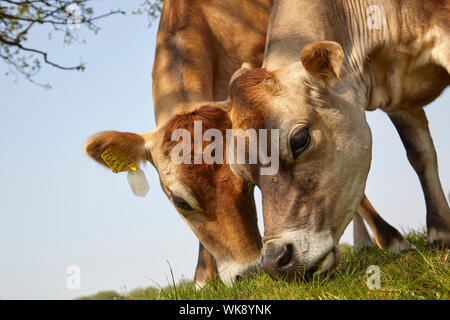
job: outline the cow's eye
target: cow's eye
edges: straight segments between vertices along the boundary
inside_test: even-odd
[[[299,128],[292,133],[290,140],[290,144],[291,148],[294,158],[295,159],[309,146],[311,138],[309,132],[307,128]]]
[[[182,198],[171,193],[171,198],[175,206],[180,209],[186,211],[192,211],[193,209],[189,203],[187,202]]]

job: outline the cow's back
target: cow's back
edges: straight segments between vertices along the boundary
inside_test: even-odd
[[[272,0],[208,0],[202,1],[168,0],[164,2],[157,38],[157,45],[153,73],[153,95],[156,120],[158,124],[164,122],[180,111],[184,111],[197,103],[207,101],[218,101],[226,99],[228,92],[228,82],[232,74],[240,67],[243,62],[249,62],[257,66],[261,65],[264,52],[265,41]]]

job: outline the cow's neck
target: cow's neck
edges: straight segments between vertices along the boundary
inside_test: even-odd
[[[165,48],[158,48],[155,60],[155,65],[153,71],[154,76],[153,81],[153,99],[156,125],[162,125],[171,119],[177,114],[191,110],[198,104],[208,101],[214,101],[213,92],[212,67],[208,69],[208,59],[203,59],[204,66],[199,68],[194,65],[187,63],[181,58],[182,52],[177,56],[177,48],[171,48],[172,52]],[[174,39],[174,46],[178,45]]]
[[[153,71],[153,93],[156,123],[159,126],[171,119],[176,114],[190,110],[204,103],[227,100],[228,92],[228,83],[231,76],[245,61],[259,67],[261,62],[271,4],[271,0],[230,0],[226,1],[166,1],[163,10],[157,37],[157,46]]]
[[[396,108],[415,93],[396,90],[395,86],[399,85],[406,76],[415,77],[415,73],[398,75],[397,83],[390,84],[391,88],[386,88],[384,79],[390,76],[387,72],[398,71],[397,66],[405,61],[405,52],[419,56],[426,50],[428,28],[419,22],[410,8],[400,8],[403,4],[398,1],[380,1],[354,0],[340,1],[318,0],[314,1],[302,0],[280,0],[275,3],[269,28],[268,40],[263,66],[269,70],[274,70],[278,68],[298,61],[302,48],[311,42],[324,40],[335,41],[342,45],[346,57],[343,70],[347,81],[346,85],[351,88],[358,105],[367,110]],[[383,67],[383,61],[390,60],[392,65]],[[433,87],[437,83],[430,83],[429,87]],[[410,61],[411,66],[416,62]]]
[[[213,51],[211,36],[205,28],[200,28],[202,20],[197,17],[191,16],[183,4],[174,1],[165,4],[161,17],[158,31],[155,58],[153,69],[153,98],[156,124],[160,126],[171,119],[176,114],[187,111],[194,105],[203,101],[213,101],[213,62],[209,54]],[[205,30],[199,33],[198,29]]]
[[[199,78],[195,78],[191,75],[190,79],[185,79],[184,76],[189,74],[189,72],[177,72],[175,73],[159,73],[158,77],[154,79],[153,86],[153,97],[155,117],[157,126],[162,125],[174,117],[175,115],[193,110],[197,106],[207,102],[214,101],[211,87],[202,84]],[[172,85],[161,85],[164,83],[168,84]],[[191,81],[188,85],[185,83]]]
[[[366,1],[360,0],[338,1],[318,0],[314,1],[302,0],[279,0],[274,5],[268,33],[268,37],[263,66],[271,71],[299,61],[301,50],[308,44],[315,41],[336,41],[342,45],[346,57],[343,70],[346,75],[353,74],[354,81],[349,81],[347,85],[354,88],[353,92],[358,92],[359,97],[352,97],[362,103],[367,98],[369,85],[368,80],[364,75],[364,60],[372,49],[382,40],[375,36],[372,31],[367,30],[362,27],[367,19],[366,14]]]

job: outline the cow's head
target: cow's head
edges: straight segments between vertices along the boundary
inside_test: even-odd
[[[261,175],[261,165],[232,164],[232,170],[242,179],[258,186],[262,194],[265,235],[263,239],[262,268],[272,276],[286,276],[295,272],[322,273],[330,270],[337,264],[339,253],[337,247],[340,238],[362,199],[371,159],[371,134],[362,111],[357,111],[351,89],[345,79],[340,77],[344,55],[340,45],[333,42],[317,42],[305,47],[298,62],[276,70],[256,69],[239,71],[239,75],[230,85],[233,129],[279,129],[279,171],[273,175]]]
[[[109,131],[100,133],[90,138],[85,145],[86,154],[105,166],[101,154],[109,147],[126,157],[128,163],[151,162],[158,171],[162,189],[179,213],[206,248],[215,258],[220,278],[227,284],[246,275],[257,267],[260,261],[261,239],[257,224],[256,212],[253,195],[253,186],[238,179],[232,172],[227,164],[194,164],[194,121],[201,122],[203,134],[207,129],[217,129],[225,135],[225,130],[231,128],[229,116],[222,106],[215,104],[197,106],[193,111],[178,115],[162,126],[146,134],[138,134]],[[172,151],[178,154],[182,145],[180,136],[173,141],[172,136],[178,128],[190,133],[191,140],[187,141],[191,154],[191,164],[179,163],[173,159]],[[226,147],[224,142],[223,147],[224,154]],[[204,142],[203,147],[210,143]]]

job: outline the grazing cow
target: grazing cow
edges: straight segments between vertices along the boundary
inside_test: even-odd
[[[111,131],[99,133],[88,140],[85,146],[86,153],[102,164],[101,154],[110,146],[125,157],[128,163],[150,161],[159,173],[161,188],[200,241],[199,258],[194,280],[201,286],[217,274],[227,284],[246,275],[260,263],[261,236],[258,229],[256,211],[253,195],[253,186],[238,180],[226,164],[178,165],[171,160],[171,153],[177,142],[170,138],[176,129],[194,130],[194,121],[201,121],[203,132],[210,128],[224,130],[232,127],[224,106],[214,102],[227,100],[229,81],[233,73],[247,60],[258,66],[262,63],[267,29],[272,0],[211,0],[205,1],[165,0],[158,31],[155,60],[153,70],[153,94],[155,115],[157,126],[155,130],[141,135]]]
[[[256,128],[278,128],[280,139],[280,170],[273,176],[261,176],[258,165],[233,165],[232,169],[242,178],[258,186],[262,192],[265,233],[262,252],[263,268],[274,276],[283,276],[299,271],[324,272],[336,266],[336,245],[362,199],[371,161],[372,134],[365,118],[365,111],[380,109],[386,112],[396,127],[406,149],[408,158],[419,177],[424,192],[427,210],[427,240],[429,245],[450,245],[450,210],[439,180],[436,156],[423,107],[437,98],[450,82],[450,0],[345,0],[337,1],[277,0],[274,4],[268,32],[263,69],[241,70],[230,86],[233,128],[239,129]]]
[[[111,146],[128,158],[126,162],[150,161],[158,171],[162,188],[175,207],[200,240],[199,257],[195,277],[196,282],[202,285],[217,274],[228,284],[233,280],[246,275],[259,261],[261,242],[257,224],[253,193],[253,187],[235,177],[227,165],[176,165],[170,156],[175,143],[170,140],[175,129],[186,129],[192,133],[194,120],[202,121],[204,131],[209,128],[224,130],[231,127],[229,116],[224,110],[225,106],[212,101],[226,100],[228,93],[228,83],[233,72],[246,60],[260,66],[262,62],[271,1],[172,1],[164,1],[157,41],[157,45],[153,76],[153,92],[157,129],[142,135],[131,133],[103,132],[91,138],[85,145],[86,153],[102,164],[101,153]],[[403,249],[408,245],[397,231],[380,218],[367,200],[361,207],[361,213],[373,230],[377,244],[381,247],[393,250]],[[355,229],[355,241],[361,249],[370,243],[364,225],[361,221]]]

